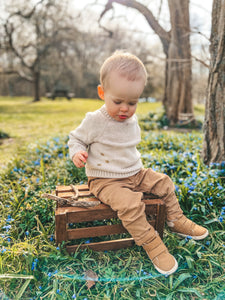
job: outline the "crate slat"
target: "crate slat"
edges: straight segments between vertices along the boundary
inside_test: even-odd
[[[76,251],[78,249],[84,249],[88,247],[89,248],[95,251],[100,251],[117,250],[130,247],[134,245],[135,243],[133,239],[134,238],[128,238],[126,239],[121,239],[115,240],[105,241],[94,243],[92,243],[77,245],[66,246],[68,253],[72,253]]]
[[[124,228],[122,224],[114,224],[110,225],[96,226],[91,227],[81,228],[71,229],[67,229],[67,235],[69,240],[84,238],[88,238],[93,237],[110,235],[117,234],[125,233],[127,232],[125,228]]]

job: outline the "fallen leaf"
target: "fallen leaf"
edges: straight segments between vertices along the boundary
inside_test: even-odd
[[[98,276],[95,272],[91,270],[89,270],[85,271],[84,279],[85,278],[86,280],[86,284],[88,288],[89,289],[94,286],[97,280],[98,280]]]

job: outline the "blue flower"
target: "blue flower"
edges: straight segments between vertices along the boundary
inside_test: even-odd
[[[223,222],[223,217],[221,215],[219,218],[219,222]]]
[[[6,230],[7,233],[11,227],[11,225],[7,225],[3,226],[3,229],[7,229]]]
[[[40,159],[39,159],[35,161],[34,160],[34,165],[37,165],[35,166],[40,165]]]
[[[76,294],[73,294],[72,299],[76,299]]]
[[[6,220],[6,222],[9,222],[7,223],[14,221],[14,218],[13,220],[9,214]]]
[[[61,140],[57,137],[56,137],[52,139],[57,143]]]

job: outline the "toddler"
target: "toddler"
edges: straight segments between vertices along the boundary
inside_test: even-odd
[[[105,103],[99,110],[87,113],[80,126],[70,133],[68,141],[70,157],[77,168],[85,167],[90,191],[99,199],[116,211],[123,225],[135,240],[136,244],[144,248],[157,271],[167,275],[174,273],[178,266],[176,259],[171,255],[156,231],[147,221],[145,211],[145,205],[142,200],[144,192],[149,193],[161,198],[165,202],[167,224],[172,231],[183,237],[191,236],[194,240],[200,240],[208,236],[208,230],[196,224],[184,216],[174,192],[174,185],[167,175],[143,168],[140,155],[136,148],[137,144],[141,141],[140,136],[140,130],[135,113],[139,98],[143,92],[147,76],[143,63],[135,56],[127,52],[116,51],[113,55],[106,59],[100,70],[100,84],[98,88],[98,95]]]

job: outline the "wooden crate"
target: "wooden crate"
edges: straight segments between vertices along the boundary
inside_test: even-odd
[[[57,245],[63,241],[70,241],[79,239],[113,235],[123,233],[127,233],[127,231],[122,224],[117,224],[98,226],[92,226],[81,228],[69,229],[68,224],[72,223],[77,224],[83,222],[90,222],[117,218],[117,213],[114,211],[107,205],[100,203],[99,205],[87,208],[68,206],[62,206],[58,205],[55,212],[55,218],[56,228],[55,235]],[[149,222],[158,232],[162,239],[163,237],[163,232],[165,221],[165,206],[162,200],[158,199],[150,199],[146,194],[143,200],[146,205],[146,214]],[[111,250],[115,250],[132,246],[134,242],[133,238],[124,238],[122,239],[118,239],[85,244],[67,245],[66,248],[69,253],[74,252],[78,247],[83,248],[88,247],[94,250],[100,251]],[[75,187],[79,190],[79,198],[89,198],[88,201],[99,201],[90,192],[87,185],[80,185]],[[69,186],[56,186],[56,196],[64,198],[74,195],[73,189]]]

